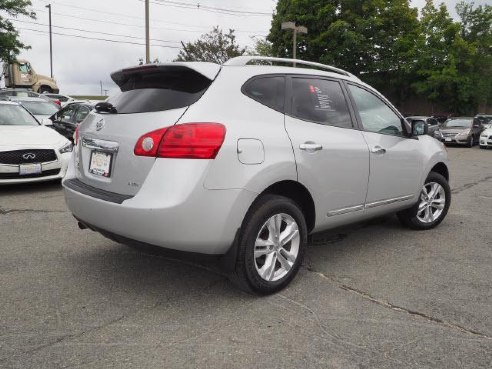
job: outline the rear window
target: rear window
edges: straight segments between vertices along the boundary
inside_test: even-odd
[[[183,70],[161,71],[152,71],[136,72],[125,75],[118,76],[118,85],[120,86],[121,92],[110,98],[106,101],[113,105],[117,112],[122,114],[135,113],[154,112],[182,108],[197,102],[213,81],[190,69],[181,69]]]

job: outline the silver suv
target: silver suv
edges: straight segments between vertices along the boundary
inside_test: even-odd
[[[89,228],[119,242],[153,245],[186,252],[216,255],[228,265],[233,279],[243,288],[262,294],[272,293],[286,286],[296,274],[301,264],[309,234],[395,211],[404,224],[415,229],[430,229],[439,224],[447,213],[451,201],[447,154],[442,144],[427,135],[425,121],[409,124],[383,96],[348,72],[321,64],[297,61],[298,68],[289,67],[293,60],[246,56],[232,59],[222,66],[210,63],[171,63],[141,66],[114,72],[111,76],[122,91],[96,107],[76,131],[74,155],[63,183],[67,203],[82,228]]]

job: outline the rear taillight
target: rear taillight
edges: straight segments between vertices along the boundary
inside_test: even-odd
[[[59,100],[54,100],[54,101],[57,105],[61,106],[61,101]]]
[[[209,159],[214,159],[219,151],[224,140],[226,131],[225,126],[219,123],[187,123],[172,126],[147,133],[139,138],[134,150],[135,155],[142,156],[149,156],[165,158]]]
[[[169,128],[162,128],[157,130],[147,133],[140,137],[137,142],[134,149],[134,154],[138,156],[143,156],[156,157],[160,142],[161,142],[164,134]]]

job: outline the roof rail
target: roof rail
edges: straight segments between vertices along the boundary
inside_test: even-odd
[[[244,66],[248,64],[253,61],[259,61],[272,62],[291,64],[299,64],[309,66],[317,67],[317,68],[341,74],[346,76],[351,77],[358,79],[356,76],[342,69],[332,66],[319,63],[306,61],[297,59],[283,58],[270,57],[260,56],[239,56],[234,58],[229,59],[224,65],[227,66]]]

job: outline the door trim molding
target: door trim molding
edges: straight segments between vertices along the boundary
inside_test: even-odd
[[[345,214],[353,212],[362,210],[364,209],[364,205],[358,205],[354,206],[340,209],[333,210],[328,212],[327,215],[328,217]]]
[[[404,196],[377,201],[363,205],[359,205],[338,209],[327,212],[327,216],[329,217],[346,214],[354,212],[377,207],[387,205],[412,199],[415,195],[407,195]]]
[[[367,203],[364,208],[372,208],[380,206],[387,205],[398,202],[400,202],[412,199],[415,195],[408,195],[404,196],[393,198],[382,200],[376,201],[371,203]]]

